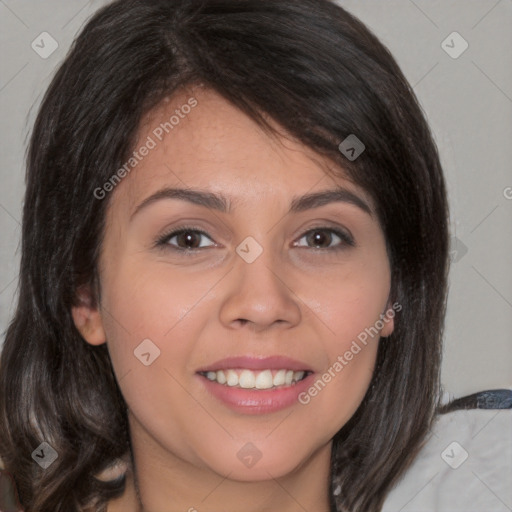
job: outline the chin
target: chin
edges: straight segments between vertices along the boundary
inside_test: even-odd
[[[251,482],[264,481],[275,478],[281,478],[293,473],[303,464],[307,461],[308,457],[307,452],[301,455],[295,450],[290,452],[282,450],[273,449],[270,445],[259,450],[248,442],[244,447],[237,452],[234,457],[225,458],[215,461],[210,460],[207,465],[211,470],[232,480],[242,482]]]

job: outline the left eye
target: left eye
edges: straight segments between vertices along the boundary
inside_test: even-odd
[[[326,249],[338,249],[345,245],[354,245],[352,238],[347,234],[341,231],[329,228],[316,228],[305,233],[301,239],[306,239],[306,243],[305,246],[310,246],[312,245],[317,248]],[[342,243],[337,243],[334,247],[329,245],[337,239]],[[304,244],[296,244],[299,246],[304,246]]]

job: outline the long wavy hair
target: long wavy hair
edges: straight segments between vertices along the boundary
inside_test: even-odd
[[[201,84],[217,92],[271,133],[270,117],[294,137],[341,168],[373,198],[386,241],[391,268],[391,300],[403,305],[392,335],[380,343],[372,381],[358,410],[333,438],[330,496],[332,512],[380,511],[386,495],[413,460],[427,438],[441,400],[440,375],[441,347],[446,305],[448,261],[448,211],[444,179],[436,145],[416,96],[389,51],[363,23],[330,0],[119,0],[100,8],[80,32],[45,94],[31,136],[27,157],[26,190],[23,208],[21,260],[16,312],[8,327],[0,362],[0,458],[18,486],[20,499],[27,512],[105,511],[108,500],[123,493],[126,479],[100,480],[96,475],[131,452],[126,406],[114,375],[106,344],[98,347],[87,344],[74,325],[71,313],[80,285],[89,284],[98,290],[97,266],[108,199],[98,200],[93,191],[108,181],[133,150],[141,117],[165,97],[188,85]],[[45,440],[59,455],[47,470],[35,463],[30,454]],[[337,147],[351,133],[364,143],[365,151],[352,162]]]

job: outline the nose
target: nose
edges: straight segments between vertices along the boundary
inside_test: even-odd
[[[220,321],[228,328],[239,328],[246,325],[253,331],[259,332],[267,330],[274,326],[281,326],[281,328],[290,328],[298,324],[301,318],[300,300],[293,289],[293,283],[288,282],[284,264],[279,264],[270,250],[263,250],[262,254],[252,263],[248,263],[237,255],[227,286],[220,312]]]

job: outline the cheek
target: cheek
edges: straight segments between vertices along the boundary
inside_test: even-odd
[[[374,330],[375,323],[380,317],[386,297],[375,297],[375,291],[359,282],[358,286],[346,286],[344,294],[337,294],[337,301],[329,301],[329,305],[323,308],[323,319],[333,333],[324,338],[323,350],[327,356],[326,364],[317,375],[301,401],[306,407],[310,407],[316,419],[325,426],[325,438],[329,439],[353,416],[367,392],[374,370],[379,341],[379,332]]]
[[[115,331],[121,330],[135,339],[151,338],[166,345],[172,337],[175,327],[192,317],[197,321],[196,305],[206,300],[219,277],[208,272],[204,272],[199,276],[184,269],[172,269],[163,263],[148,262],[141,258],[125,258],[126,263],[119,263],[116,267],[111,269],[108,287],[109,292],[104,301],[107,317],[115,320],[113,327]]]
[[[187,367],[191,364],[195,340],[201,327],[198,318],[206,313],[201,308],[204,304],[198,300],[213,286],[204,279],[194,284],[186,277],[175,272],[171,287],[163,272],[148,272],[143,264],[137,268],[121,265],[110,275],[109,292],[104,299],[106,313],[104,317],[110,356],[122,394],[131,413],[155,438],[180,439],[187,430],[187,422],[192,410],[197,417],[196,404],[187,391],[186,380]]]
[[[145,395],[163,380],[168,380],[170,376],[162,370],[167,369],[172,373],[174,368],[183,368],[189,359],[193,344],[185,341],[194,338],[194,329],[199,328],[195,305],[208,289],[207,279],[192,284],[186,276],[175,273],[171,286],[165,277],[165,273],[146,270],[149,265],[120,264],[111,271],[108,285],[103,301],[104,310],[103,319],[110,354],[115,372],[122,386],[137,380],[137,396]]]
[[[327,356],[326,364],[303,398],[303,403],[315,410],[315,414],[328,428],[328,435],[333,435],[353,415],[366,393],[372,377],[375,364],[382,324],[380,315],[385,312],[390,286],[390,278],[387,266],[379,261],[375,263],[367,260],[332,274],[329,279],[321,280],[322,287],[310,292],[308,304],[327,328],[322,347]]]
[[[190,371],[194,361],[195,340],[199,339],[206,323],[211,321],[211,301],[215,301],[214,289],[220,275],[210,272],[202,272],[200,276],[189,271],[172,269],[163,263],[155,265],[134,257],[123,260],[110,258],[118,264],[109,268],[109,278],[102,301],[105,307],[104,321],[111,360],[127,403],[133,410],[156,401],[161,392],[172,402],[190,401],[179,385]],[[136,358],[149,352],[151,364],[145,367],[144,360],[149,357]]]
[[[351,360],[345,356],[346,350],[336,357],[323,374],[317,376],[307,391],[300,399],[315,417],[315,422],[324,426],[323,436],[325,440],[331,439],[349,420],[354,414],[361,403],[368,389],[373,373],[379,341],[374,341],[372,345],[361,349],[357,354],[349,350]]]
[[[338,352],[348,350],[352,341],[369,328],[374,326],[386,309],[390,287],[390,274],[385,259],[383,263],[378,259],[361,259],[361,262],[354,262],[320,279],[308,294],[308,305],[320,318],[330,333],[328,337],[329,353],[333,355],[333,350]]]

